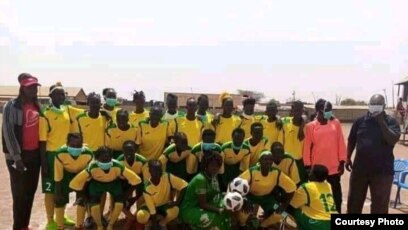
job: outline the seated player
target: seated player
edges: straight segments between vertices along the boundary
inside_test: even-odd
[[[311,170],[309,177],[309,182],[303,184],[299,187],[290,203],[296,209],[294,215],[297,223],[298,229],[313,230],[317,229],[328,230],[330,229],[331,218],[331,214],[337,214],[336,208],[331,187],[329,183],[326,180],[328,176],[328,169],[322,165],[314,165]]]
[[[230,216],[223,207],[223,199],[219,184],[217,177],[220,168],[223,163],[222,158],[218,152],[210,151],[204,155],[203,160],[204,170],[194,177],[187,187],[186,194],[182,202],[180,209],[180,218],[191,227],[191,229],[203,230],[212,229],[227,230],[231,229],[231,221]]]
[[[152,160],[148,163],[151,176],[150,180],[145,181],[144,186],[144,191],[143,196],[147,205],[141,207],[137,212],[137,221],[142,224],[146,224],[150,221],[152,226],[161,228],[162,229],[166,229],[166,225],[170,222],[176,219],[179,213],[179,205],[184,195],[185,189],[188,184],[183,180],[171,174],[163,172],[161,162],[157,160]],[[176,197],[172,197],[173,191],[176,191]],[[163,218],[159,220],[159,215]]]
[[[261,154],[258,164],[252,167],[240,175],[241,178],[247,180],[250,186],[250,190],[247,196],[248,201],[261,206],[264,212],[265,219],[261,222],[260,227],[262,228],[266,228],[274,223],[275,219],[274,212],[274,207],[277,203],[279,206],[277,212],[285,211],[296,189],[295,183],[287,176],[278,169],[272,167],[272,155],[270,151],[266,151]],[[239,212],[239,220],[240,228],[244,230],[249,215],[243,212]],[[275,197],[274,190],[278,187],[282,188],[285,192],[285,196],[283,196],[279,203]]]
[[[224,174],[221,175],[221,185],[222,191],[226,191],[227,186],[231,181],[249,168],[249,164],[250,154],[249,146],[244,143],[245,131],[241,128],[235,128],[232,134],[232,141],[226,143],[222,146],[222,150],[224,154]]]
[[[55,201],[55,211],[57,227],[59,229],[64,229],[64,213],[66,204],[69,203],[69,193],[72,191],[69,187],[71,180],[79,173],[86,168],[93,158],[92,152],[87,147],[83,147],[82,136],[78,133],[75,133],[67,135],[67,145],[62,147],[56,152],[54,164],[54,169],[55,191],[54,197]],[[86,209],[84,201],[84,194],[77,193],[77,217],[75,227],[78,229],[82,228]]]
[[[273,160],[273,164],[272,166],[277,168],[279,169],[288,176],[290,177],[295,184],[299,185],[300,181],[299,171],[298,170],[296,162],[292,156],[288,154],[285,153],[283,144],[280,142],[274,142],[271,147],[271,149]]]
[[[132,171],[137,175],[144,180],[150,179],[150,174],[148,170],[147,160],[142,156],[137,153],[137,146],[134,141],[130,140],[126,140],[123,145],[123,154],[118,157],[118,161],[124,165],[127,168]],[[143,193],[143,188],[144,186],[142,182],[136,186],[136,196],[132,197],[134,190],[131,189],[132,186],[126,181],[123,181],[122,185],[123,191],[127,191],[127,194],[125,194],[125,203],[123,211],[126,217],[126,226],[130,226],[136,222],[136,218],[134,214],[132,214],[130,210],[136,201],[138,201],[138,204],[143,201],[142,197]]]
[[[174,136],[174,143],[167,147],[162,155],[160,156],[159,161],[161,161],[165,171],[178,177],[188,182],[192,177],[193,171],[192,165],[187,165],[188,158],[195,157],[191,153],[191,148],[188,144],[188,140],[186,134],[181,132],[177,132]]]
[[[87,181],[89,181],[88,191],[89,197],[89,201],[91,208],[91,214],[97,226],[97,230],[102,230],[103,228],[101,217],[101,210],[100,206],[101,198],[105,193],[109,193],[113,199],[115,203],[113,211],[109,221],[107,229],[112,230],[113,226],[120,214],[123,208],[123,202],[122,179],[126,179],[130,185],[135,186],[141,183],[140,177],[117,161],[112,159],[112,154],[111,150],[105,147],[100,147],[94,154],[95,160],[88,167],[80,173],[71,181],[70,186],[74,191],[82,191]]]

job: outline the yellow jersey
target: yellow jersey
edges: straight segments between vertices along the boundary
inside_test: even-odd
[[[161,154],[163,153],[165,145],[169,136],[171,136],[169,125],[167,121],[161,121],[157,127],[153,128],[147,120],[139,122],[138,132],[136,140],[136,144],[140,145],[139,150],[140,154],[148,160],[158,160]]]
[[[298,168],[296,163],[293,157],[292,158],[289,154],[285,154],[284,157],[279,164],[277,164],[273,163],[273,167],[276,167],[292,179],[292,180],[295,184],[299,184],[300,180],[300,178]]]
[[[133,112],[129,114],[129,121],[134,127],[138,128],[139,124],[139,122],[147,119],[148,117],[149,119],[149,111],[145,110],[141,113],[137,113],[133,111]]]
[[[283,125],[283,142],[285,151],[292,156],[295,160],[299,160],[303,158],[302,156],[303,154],[303,146],[304,140],[300,141],[298,138],[298,135],[300,127],[293,124],[293,118],[291,117],[286,117],[282,119]]]
[[[233,148],[232,147],[232,141],[225,143],[222,147],[222,151],[224,154],[224,164],[230,165],[234,165],[238,163],[240,163],[240,171],[244,171],[248,169],[249,167],[250,153],[250,149],[248,145],[244,143],[243,143],[241,148],[238,153],[235,153]]]
[[[132,171],[144,180],[146,180],[150,178],[150,174],[148,166],[147,161],[144,157],[138,154],[135,154],[134,161],[132,165],[129,165],[125,158],[123,154],[119,156],[117,160],[124,165],[124,166]]]
[[[175,190],[180,191],[187,187],[188,183],[185,181],[171,174],[164,173],[161,177],[158,185],[154,185],[150,180],[146,181],[145,180],[143,197],[144,197],[147,207],[151,215],[156,215],[156,208],[169,203],[171,200],[171,192]]]
[[[241,127],[245,132],[245,139],[250,138],[251,136],[251,125],[256,121],[254,116],[253,116],[250,118],[246,118],[242,116],[241,117]]]
[[[115,151],[122,151],[123,147],[123,143],[129,140],[136,142],[137,130],[133,125],[130,125],[129,129],[124,131],[118,128],[116,124],[112,123],[111,123],[109,127],[106,130],[106,145],[111,149]]]
[[[142,182],[140,177],[116,160],[112,160],[114,165],[106,172],[99,167],[96,161],[92,161],[88,166],[88,167],[75,176],[70,183],[70,188],[76,191],[82,191],[86,182],[92,179],[99,182],[108,183],[113,182],[119,179],[123,179],[127,180],[130,185],[135,186]]]
[[[271,145],[275,142],[279,142],[283,144],[283,129],[277,125],[277,120],[276,120],[272,122],[268,122],[268,117],[264,115],[262,116],[257,118],[257,121],[261,123],[262,124],[264,129],[263,133],[264,135],[268,140],[268,142],[267,149],[270,150]]]
[[[107,126],[107,121],[105,117],[103,117],[100,113],[97,118],[93,118],[89,117],[88,113],[84,112],[77,117],[78,128],[83,137],[83,142],[87,147],[91,149],[91,151],[95,151],[100,147],[104,146],[105,144],[105,130]]]
[[[65,106],[61,106],[63,113],[53,111],[51,107],[48,107],[40,111],[39,130],[39,140],[45,142],[46,142],[46,150],[49,152],[55,152],[65,144],[67,140],[67,136],[70,131],[70,119],[69,114]]]
[[[167,147],[162,155],[160,156],[159,161],[161,161],[161,162],[165,172],[167,168],[166,166],[168,161],[175,163],[177,163],[181,161],[186,160],[186,170],[188,174],[193,174],[194,172],[194,165],[192,164],[193,160],[189,159],[194,157],[191,152],[192,148],[190,146],[184,151],[179,154],[177,152],[176,145],[173,143]]]
[[[256,165],[243,172],[239,177],[248,181],[250,186],[250,193],[255,196],[262,196],[270,194],[276,186],[281,187],[286,193],[290,193],[295,192],[296,186],[294,182],[287,176],[278,169],[271,167],[267,176],[262,176],[261,169],[260,165]]]
[[[214,127],[215,133],[216,131],[216,137],[215,142],[221,144],[221,145],[227,142],[232,140],[232,133],[234,129],[240,127],[241,123],[241,119],[237,116],[233,115],[229,118],[225,118],[221,116],[220,117],[219,123],[215,126]]]
[[[265,150],[270,150],[268,149],[267,149],[268,143],[268,139],[265,137],[263,137],[259,143],[257,145],[253,146],[251,144],[249,140],[251,139],[248,139],[243,142],[250,148],[250,167],[251,167],[257,164],[259,160],[260,154]]]
[[[178,117],[174,119],[169,121],[171,133],[173,137],[176,132],[182,132],[186,134],[188,142],[188,145],[193,146],[194,146],[201,141],[201,135],[202,131],[205,127],[204,123],[202,122],[197,118],[193,120],[190,120],[185,116],[181,117]]]
[[[71,173],[78,173],[87,168],[88,164],[92,161],[93,157],[93,153],[87,148],[85,146],[82,150],[82,153],[77,157],[75,157],[71,156],[68,152],[67,146],[64,146],[58,150],[55,156],[54,167],[54,179],[57,183],[63,180],[65,171]]]
[[[331,187],[329,183],[325,181],[326,182],[308,182],[303,184],[298,188],[296,192],[290,203],[294,208],[301,208],[302,212],[307,216],[312,219],[325,221],[330,220],[332,214],[337,214],[336,208]]]

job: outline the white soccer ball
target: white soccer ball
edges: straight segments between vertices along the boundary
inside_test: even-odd
[[[228,192],[237,192],[241,194],[243,196],[247,195],[249,193],[250,187],[248,181],[244,179],[237,177],[229,184],[228,188]]]
[[[241,210],[242,207],[244,203],[243,197],[237,192],[229,192],[225,195],[224,200],[224,205],[228,211],[229,210],[234,211],[234,212],[237,211]]]

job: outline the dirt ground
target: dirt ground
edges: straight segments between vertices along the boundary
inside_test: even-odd
[[[9,174],[6,167],[4,155],[0,153],[0,176],[2,185],[0,187],[0,195],[1,199],[0,204],[0,229],[12,229],[12,201],[9,180]],[[38,188],[33,207],[30,226],[34,229],[44,229],[46,222],[45,210],[43,202],[43,195],[41,192],[41,182]],[[390,207],[389,212],[392,213],[403,213],[408,214],[408,190],[401,190],[401,200],[403,204],[397,206],[397,210],[393,208],[393,202],[395,198],[396,190],[396,186],[393,186],[392,190]],[[343,205],[342,210],[346,211],[347,196],[349,191],[349,177],[350,175],[347,171],[342,178],[343,198]],[[408,147],[398,144],[395,148],[394,152],[396,160],[403,158],[408,159]],[[364,206],[364,213],[370,213],[370,197],[369,193]],[[71,217],[75,217],[74,208],[71,203],[67,207],[67,212]],[[343,130],[346,137],[347,137],[351,126],[350,124],[343,124]],[[70,199],[74,201],[74,196]],[[121,227],[116,228],[121,230]],[[0,114],[0,121],[2,117]]]

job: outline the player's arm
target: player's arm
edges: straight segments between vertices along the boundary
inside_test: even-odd
[[[40,139],[39,146],[40,151],[41,167],[41,172],[43,177],[48,177],[49,175],[49,167],[47,158],[46,153],[46,146],[48,133],[49,127],[48,129],[49,124],[43,113],[44,112],[41,112],[39,120],[39,141]]]
[[[75,191],[81,191],[83,190],[86,183],[91,177],[89,171],[86,169],[85,169],[82,171],[73,178],[69,185],[69,187]]]
[[[173,187],[175,189],[179,192],[174,203],[174,206],[179,206],[184,196],[186,189],[188,185],[188,183],[187,182],[180,178],[170,174],[169,180]]]
[[[295,208],[299,208],[307,204],[308,201],[306,192],[304,187],[302,186],[296,190],[296,191],[291,201],[290,200],[290,205]]]
[[[291,200],[296,190],[296,185],[288,176],[283,173],[281,173],[277,176],[281,177],[279,179],[279,185],[285,192],[286,193],[283,198],[279,209],[281,211],[286,210],[287,206],[288,207]]]

